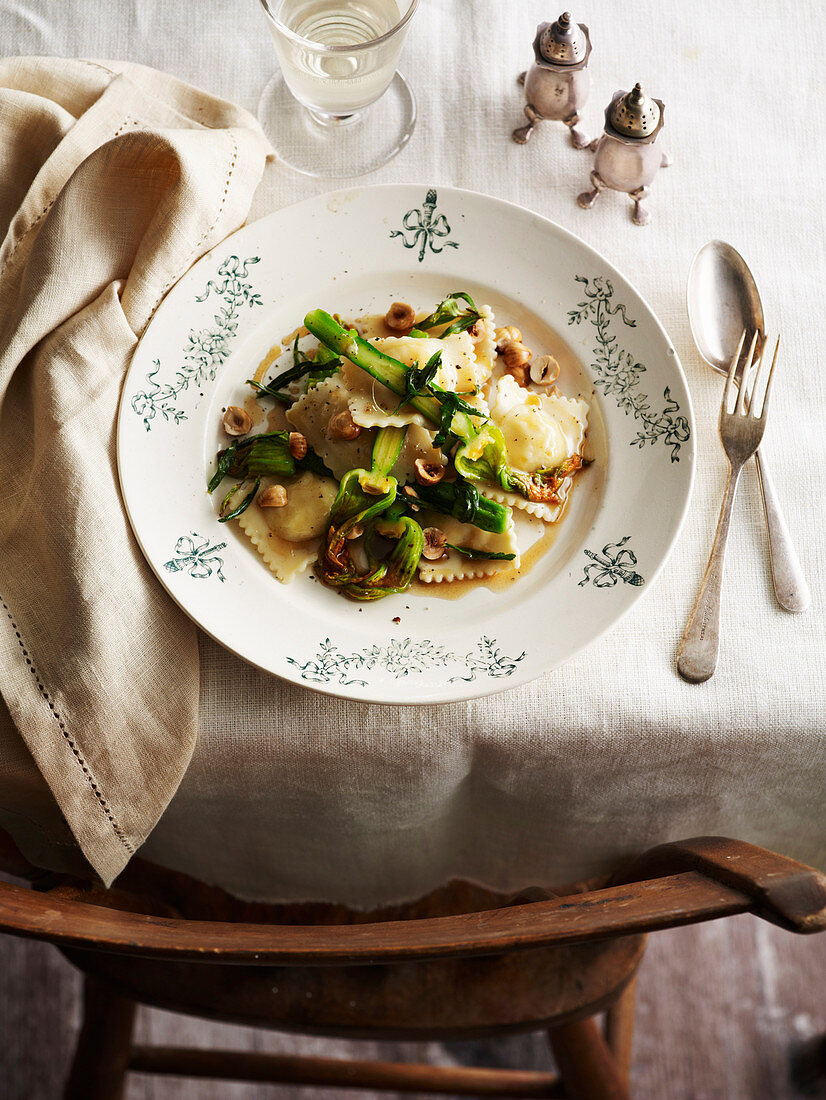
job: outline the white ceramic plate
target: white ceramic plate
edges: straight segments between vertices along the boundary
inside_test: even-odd
[[[511,687],[553,669],[612,627],[651,586],[673,547],[689,503],[694,461],[691,403],[685,379],[670,340],[641,296],[604,258],[562,228],[522,208],[472,192],[411,186],[381,186],[343,191],[286,208],[238,231],[195,265],[168,294],[141,341],[125,382],[118,427],[119,468],[124,500],[141,549],[172,598],[209,634],[243,658],[275,674],[326,693],[375,702],[418,703],[464,699]],[[494,308],[498,325],[516,324],[535,353],[552,351],[562,362],[561,392],[582,395],[591,403],[590,443],[595,462],[575,479],[571,502],[551,550],[505,592],[479,586],[453,601],[427,589],[366,604],[352,603],[305,575],[284,586],[273,577],[235,524],[218,523],[215,502],[204,489],[222,441],[221,409],[244,401],[245,381],[271,345],[296,328],[314,306],[347,316],[384,310],[396,299],[427,310],[448,293],[462,288]]]

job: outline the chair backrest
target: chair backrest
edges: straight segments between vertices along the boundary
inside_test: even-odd
[[[491,954],[622,936],[748,912],[796,932],[807,933],[826,929],[826,877],[814,869],[755,846],[723,838],[705,837],[660,846],[647,852],[602,888],[524,904],[414,919],[328,924],[277,924],[261,922],[186,919],[141,910],[141,901],[122,891],[93,891],[85,901],[82,892],[61,882],[41,883],[39,890],[0,882],[0,931],[44,940],[61,946],[172,960],[199,960],[219,963],[290,966],[371,964]]]

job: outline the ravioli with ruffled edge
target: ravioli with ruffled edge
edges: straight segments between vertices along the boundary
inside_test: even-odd
[[[287,395],[293,400],[284,415],[293,438],[306,441],[306,449],[321,461],[332,477],[305,469],[292,476],[262,476],[255,497],[237,518],[239,527],[277,578],[285,583],[307,570],[319,555],[319,544],[329,529],[330,512],[338,491],[338,480],[353,469],[369,469],[376,432],[386,427],[406,428],[404,441],[389,474],[414,494],[421,478],[449,481],[455,476],[449,454],[436,444],[438,432],[426,416],[348,359],[342,359],[328,377],[313,377],[315,339],[299,334],[293,348],[293,361],[300,356],[309,364],[307,384],[290,381]],[[492,308],[481,306],[471,327],[441,337],[430,332],[417,335],[391,334],[380,317],[359,317],[352,326],[379,350],[420,375],[436,357],[439,363],[429,379],[434,391],[452,392],[500,431],[512,470],[529,476],[539,470],[571,470],[559,479],[551,500],[533,500],[488,481],[479,487],[484,496],[552,524],[560,520],[577,470],[582,464],[590,410],[584,399],[564,397],[555,386],[532,381],[531,355],[514,328],[496,329]],[[520,550],[512,517],[503,531],[494,533],[415,503],[416,520],[428,532],[438,532],[435,550],[420,557],[417,571],[420,582],[438,583],[487,577],[520,568]],[[255,384],[272,368],[279,377],[280,345],[276,345],[260,365]],[[277,485],[278,506],[265,506]]]

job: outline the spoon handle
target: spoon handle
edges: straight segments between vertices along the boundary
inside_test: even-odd
[[[693,683],[700,683],[709,679],[715,672],[719,651],[722,587],[727,539],[733,504],[743,464],[735,466],[730,465],[726,488],[712,548],[701,586],[690,618],[679,647],[677,663],[677,671],[683,679]]]
[[[772,578],[777,602],[785,611],[800,612],[805,610],[811,602],[811,595],[790,534],[778,501],[775,489],[764,460],[758,448],[755,458],[765,514],[769,543]]]

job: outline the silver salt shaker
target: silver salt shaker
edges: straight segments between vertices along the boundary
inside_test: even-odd
[[[659,168],[670,165],[670,159],[658,146],[657,141],[664,121],[664,104],[660,100],[649,97],[638,82],[630,92],[618,91],[606,109],[604,134],[589,145],[595,153],[594,167],[590,175],[593,190],[580,193],[577,201],[582,208],[590,209],[605,188],[628,193],[634,203],[632,218],[636,225],[645,225],[651,220],[651,212],[641,204],[650,194],[650,186]]]
[[[588,67],[591,48],[588,26],[573,22],[570,12],[564,12],[555,23],[540,23],[533,45],[535,60],[528,71],[520,75],[519,82],[524,84],[526,100],[524,111],[529,123],[513,131],[513,140],[522,145],[529,140],[537,124],[542,120],[562,121],[570,130],[572,144],[579,149],[587,148],[591,140],[578,126],[581,111],[587,101],[590,92],[591,76]]]

